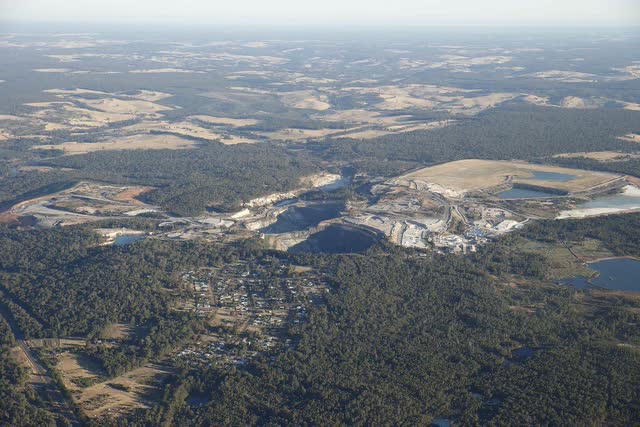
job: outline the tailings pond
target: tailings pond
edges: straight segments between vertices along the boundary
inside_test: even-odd
[[[518,199],[541,198],[557,197],[562,195],[535,189],[519,188],[518,188],[516,183],[512,189],[501,192],[496,195],[502,199]],[[523,180],[532,181],[561,182],[571,181],[577,177],[574,175],[554,172],[536,171],[531,171],[533,176],[526,178],[522,178]]]
[[[574,175],[555,172],[536,171],[532,171],[533,177],[523,178],[526,180],[534,180],[552,182],[567,182],[572,180],[577,177]]]

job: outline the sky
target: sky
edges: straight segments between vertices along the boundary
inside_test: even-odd
[[[640,0],[312,0],[68,0],[0,0],[0,20],[5,21],[90,23],[148,23],[256,25],[317,25],[454,26],[640,26]]]

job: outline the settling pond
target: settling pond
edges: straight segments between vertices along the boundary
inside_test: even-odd
[[[542,198],[557,197],[560,195],[541,191],[537,190],[533,190],[520,188],[514,188],[498,193],[496,195],[502,199],[519,199]]]
[[[126,246],[133,243],[138,241],[144,239],[144,235],[140,234],[122,234],[124,235],[117,236],[114,241],[113,244],[115,246]]]
[[[497,196],[503,199],[518,199],[541,198],[557,197],[561,195],[539,190],[513,187],[515,188],[498,193]],[[555,172],[537,171],[531,171],[533,176],[526,178],[521,178],[522,180],[533,181],[560,182],[565,182],[570,181],[576,178],[576,175],[567,174]]]
[[[590,263],[588,267],[599,273],[597,277],[589,279],[582,276],[578,276],[568,279],[563,280],[559,283],[571,285],[579,289],[598,287],[613,290],[640,292],[640,261],[630,258],[612,258]]]
[[[532,171],[533,176],[528,178],[523,178],[526,180],[535,180],[553,182],[567,182],[572,180],[576,178],[576,175],[567,174],[555,172],[536,171]]]

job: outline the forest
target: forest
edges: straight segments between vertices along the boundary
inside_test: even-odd
[[[121,184],[140,184],[160,187],[147,195],[147,202],[158,204],[174,213],[182,215],[194,215],[202,213],[209,206],[224,210],[237,209],[241,202],[270,193],[295,189],[300,186],[299,179],[316,171],[315,166],[305,159],[288,153],[279,148],[264,144],[229,146],[213,143],[196,150],[117,151],[109,152],[99,152],[82,155],[59,158],[50,161],[51,165],[76,169],[82,175],[109,182]]]
[[[494,278],[464,259],[447,256],[424,259],[399,250],[394,253],[371,253],[366,257],[335,256],[330,263],[337,285],[326,306],[315,309],[306,324],[289,328],[297,343],[296,347],[272,360],[259,360],[244,370],[210,370],[182,373],[159,408],[124,421],[103,422],[99,425],[149,425],[160,423],[187,425],[428,425],[436,418],[446,418],[459,425],[541,425],[633,424],[640,408],[637,402],[640,391],[639,363],[636,350],[620,347],[619,342],[639,343],[638,311],[615,306],[611,301],[594,311],[582,308],[578,291],[533,281],[514,287]],[[208,396],[209,404],[196,407],[189,405],[189,395]],[[523,306],[531,310],[514,310]]]
[[[504,160],[518,159],[531,160],[560,153],[610,150],[633,151],[637,145],[616,139],[625,133],[637,131],[640,118],[639,112],[620,110],[576,110],[535,107],[512,106],[484,112],[473,118],[461,118],[458,123],[438,129],[385,136],[370,140],[346,140],[328,141],[316,146],[317,153],[329,159],[349,159],[360,165],[362,172],[367,172],[370,166],[377,167],[376,162],[416,162],[421,164],[440,163],[469,158]]]
[[[171,311],[172,295],[162,290],[175,286],[174,272],[188,268],[275,256],[280,262],[311,266],[329,276],[334,287],[325,304],[313,307],[306,322],[287,325],[287,332],[294,346],[272,357],[257,358],[247,366],[230,369],[212,367],[185,369],[168,382],[157,407],[123,418],[98,421],[95,425],[197,425],[428,424],[440,416],[462,425],[545,424],[591,424],[630,425],[639,412],[640,368],[634,345],[640,344],[640,302],[631,298],[622,305],[618,296],[598,296],[544,281],[545,258],[515,250],[511,243],[519,238],[578,240],[585,237],[597,239],[617,254],[637,254],[640,214],[600,218],[598,228],[587,221],[551,221],[536,223],[493,244],[473,258],[424,254],[381,242],[365,255],[292,255],[262,250],[257,242],[229,245],[148,241],[122,248],[95,246],[96,238],[88,225],[34,232],[1,228],[2,300],[28,334],[35,336],[87,335],[90,339],[108,322],[132,323],[145,332],[117,350],[94,344],[85,350],[112,377],[172,351],[203,328],[197,319]],[[205,406],[190,406],[189,395],[207,396]],[[28,405],[17,395],[3,401],[2,405]],[[23,316],[37,321],[41,330],[30,330]]]
[[[293,190],[301,187],[300,178],[314,173],[319,170],[315,163],[302,155],[290,153],[281,148],[265,144],[225,146],[216,142],[194,150],[157,150],[97,152],[80,155],[59,157],[39,162],[40,165],[74,169],[63,171],[5,173],[0,179],[0,209],[5,209],[21,201],[67,188],[81,180],[101,181],[115,184],[130,185],[136,184],[153,186],[159,189],[146,195],[146,201],[158,205],[175,214],[191,216],[201,214],[208,208],[212,208],[225,211],[238,209],[242,202],[270,193]]]
[[[26,371],[10,354],[11,348],[15,346],[15,338],[7,321],[0,315],[0,425],[15,425],[16,421],[20,419],[20,425],[31,426],[57,426],[56,421],[62,423],[64,422],[43,409],[41,400],[37,393],[26,386]],[[0,314],[4,314],[5,310],[1,308]]]

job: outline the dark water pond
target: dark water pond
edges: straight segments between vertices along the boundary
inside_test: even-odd
[[[22,226],[34,226],[36,225],[38,221],[36,217],[31,215],[25,215],[27,216],[22,216],[18,218],[19,224]]]
[[[616,258],[612,259],[608,259],[589,264],[589,267],[600,274],[595,278],[590,280],[582,276],[578,276],[561,281],[561,283],[571,285],[579,289],[595,286],[613,290],[631,291],[640,292],[640,262],[634,259],[628,258]]]
[[[569,285],[577,289],[586,289],[592,286],[589,282],[589,278],[582,276],[576,276],[574,277],[560,280],[559,283],[565,285]]]
[[[299,231],[305,230],[318,224],[323,221],[338,217],[346,205],[341,201],[327,201],[310,204],[306,206],[294,206],[289,208],[279,215],[276,222],[260,230],[263,234],[276,234]]]
[[[523,359],[527,359],[531,357],[535,354],[536,350],[526,347],[520,347],[522,348],[515,349],[512,353],[516,358]]]
[[[566,174],[555,172],[536,171],[532,171],[533,176],[528,178],[523,179],[530,180],[535,180],[557,182],[564,182],[571,181],[577,177],[574,175]]]
[[[199,394],[191,394],[187,399],[187,404],[192,407],[201,407],[209,403],[211,399],[207,396],[203,394],[197,393]]]
[[[446,418],[434,418],[431,424],[432,427],[450,427],[452,424],[451,420]]]
[[[539,198],[558,197],[558,194],[554,194],[546,192],[535,190],[526,189],[518,188],[513,188],[496,194],[502,199],[516,199]]]
[[[380,237],[372,232],[358,228],[341,225],[330,225],[330,226],[310,236],[307,240],[289,248],[289,252],[298,253],[357,253],[365,251],[379,241]]]
[[[117,237],[115,239],[113,244],[116,246],[125,246],[133,243],[140,240],[144,239],[144,235],[139,234],[131,235],[124,234]]]

